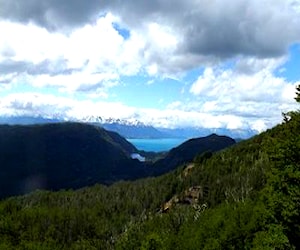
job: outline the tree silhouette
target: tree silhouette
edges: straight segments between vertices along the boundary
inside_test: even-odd
[[[295,98],[296,101],[300,103],[300,83],[296,88],[296,94],[297,96]]]

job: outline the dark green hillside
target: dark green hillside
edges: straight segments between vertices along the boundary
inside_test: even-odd
[[[150,161],[145,164],[130,158],[131,154],[139,151],[132,144],[115,132],[107,131],[96,126],[77,123],[59,123],[53,124],[18,126],[0,125],[0,165],[1,169],[0,180],[0,198],[12,195],[24,194],[37,189],[57,190],[70,188],[75,189],[97,183],[109,184],[122,180],[127,180],[165,173],[175,168],[181,164],[192,160],[197,154],[208,150],[215,151],[233,144],[235,140],[225,137],[221,137],[214,135],[208,137],[191,140],[174,149],[163,159],[154,164]],[[140,152],[148,158],[152,153]]]
[[[145,249],[256,249],[300,249],[299,239],[300,235],[300,112],[292,112],[285,115],[283,123],[251,139],[236,144],[229,148],[211,155],[205,153],[196,157],[194,162],[185,167],[180,167],[165,175],[132,182],[119,182],[108,187],[99,185],[75,191],[45,192],[36,192],[25,196],[9,198],[0,202],[0,249]],[[300,99],[300,86],[297,93]]]
[[[192,161],[196,155],[206,152],[215,152],[223,149],[233,145],[236,142],[232,138],[225,136],[220,136],[213,134],[205,137],[191,139],[183,143],[177,147],[170,150],[164,158],[154,163],[154,167],[157,174],[164,173],[174,169],[182,164],[187,163]]]
[[[117,134],[94,126],[75,123],[61,123],[54,124],[23,126],[12,126],[4,125],[0,126],[0,166],[1,170],[0,179],[0,197],[16,194],[24,193],[39,188],[57,190],[61,188],[76,188],[94,184],[98,182],[107,183],[122,179],[133,179],[144,175],[143,169],[138,162],[130,159],[130,154],[136,150],[134,146],[129,143]]]
[[[121,136],[117,133],[112,131],[108,131],[106,130],[107,134],[108,133],[112,140],[114,145],[118,146],[121,150],[125,152],[128,156],[138,151],[135,146],[126,140],[125,138]]]
[[[12,198],[0,202],[0,249],[293,249],[292,245],[296,246],[299,235],[299,180],[300,120],[297,116],[290,121],[251,139],[235,145],[208,158],[204,154],[197,157],[192,168],[188,171],[182,167],[163,176],[132,182],[121,182],[108,187],[98,185],[76,191],[44,192],[36,192],[22,197]],[[193,195],[193,190],[199,190],[198,196]]]

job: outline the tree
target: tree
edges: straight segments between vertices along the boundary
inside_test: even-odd
[[[295,98],[296,101],[300,103],[300,83],[296,88],[296,94],[297,96]]]
[[[273,236],[277,234],[280,230],[281,236],[285,235],[289,242],[298,249],[300,248],[298,240],[300,236],[300,227],[299,223],[300,219],[300,141],[300,114],[299,110],[294,112],[289,112],[289,118],[283,128],[282,126],[281,136],[277,137],[270,147],[273,151],[270,155],[274,165],[272,168],[272,175],[269,181],[267,188],[269,188],[268,199],[268,204],[269,210],[272,215],[272,223],[269,232],[273,232]],[[298,103],[300,103],[300,84],[296,89],[297,98],[295,98]],[[283,248],[286,243],[283,237],[283,241],[279,242]]]

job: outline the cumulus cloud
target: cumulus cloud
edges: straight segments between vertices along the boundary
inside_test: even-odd
[[[145,45],[138,36],[133,34],[130,38],[126,40],[114,29],[113,24],[118,19],[114,15],[108,14],[98,19],[94,25],[86,25],[73,31],[69,34],[52,33],[43,28],[30,24],[29,26],[5,21],[0,23],[0,29],[2,34],[0,38],[0,78],[1,82],[9,83],[16,82],[25,82],[40,87],[50,86],[58,87],[63,91],[69,92],[73,91],[92,92],[95,96],[95,90],[102,89],[101,94],[108,88],[117,84],[120,75],[131,75],[137,73],[140,69],[139,48]]]
[[[165,127],[184,126],[192,126],[239,128],[253,128],[261,130],[277,123],[280,112],[294,107],[292,103],[296,82],[289,82],[275,75],[275,71],[289,59],[286,57],[289,46],[300,41],[300,0],[234,0],[230,1],[216,0],[181,0],[127,1],[107,0],[101,1],[61,0],[0,0],[0,91],[17,86],[30,85],[36,89],[36,93],[30,93],[11,95],[1,99],[1,112],[41,112],[45,114],[54,110],[67,116],[81,117],[84,113],[111,116],[107,113],[129,119],[142,117],[146,123]],[[186,102],[182,101],[172,102],[165,110],[132,108],[119,103],[99,102],[93,100],[81,101],[39,94],[38,91],[53,88],[63,94],[83,94],[89,98],[107,98],[111,89],[119,85],[124,76],[146,76],[149,83],[158,78],[163,79],[167,77],[184,81],[184,75],[195,69],[203,68],[204,72],[196,76],[197,80],[191,83],[189,94],[193,96]]]
[[[234,56],[238,54],[245,55],[253,55],[261,57],[270,57],[279,56],[285,53],[291,41],[299,41],[300,37],[300,17],[296,5],[300,1],[291,1],[281,0],[277,1],[267,0],[260,1],[260,0],[249,1],[245,0],[233,0],[229,2],[220,0],[211,1],[205,0],[195,1],[197,0],[181,1],[156,0],[146,4],[145,1],[139,1],[138,5],[135,1],[128,1],[118,9],[116,6],[116,9],[127,23],[135,27],[139,24],[155,19],[159,20],[160,23],[170,27],[174,31],[181,36],[180,52],[184,54],[203,55],[221,58],[225,58]],[[138,20],[142,20],[142,22],[135,22]]]
[[[53,114],[53,115],[61,113],[66,113],[73,105],[75,101],[65,98],[37,93],[14,93],[16,94],[11,94],[1,98],[0,103],[0,114],[3,115],[29,115],[34,116],[36,115],[49,116],[49,114]]]
[[[286,112],[287,110],[296,109],[296,105],[294,102],[295,88],[300,82],[287,82],[284,78],[274,76],[273,71],[284,62],[280,59],[276,60],[272,59],[268,60],[264,59],[244,58],[236,62],[235,67],[227,69],[220,67],[211,68],[209,67],[205,69],[203,74],[191,85],[190,92],[197,97],[200,101],[196,101],[185,108],[196,109],[216,115],[225,114],[232,115],[243,118],[245,120],[256,120],[252,127],[269,127],[279,122],[281,118],[280,116],[281,112]]]
[[[1,0],[0,2],[1,8],[0,12],[0,16],[6,19],[13,21],[17,21],[25,23],[34,22],[41,26],[47,27],[49,29],[58,29],[64,27],[64,28],[77,26],[87,22],[93,21],[97,17],[102,6],[98,4],[104,1],[90,0],[91,1],[72,0],[65,0],[67,1],[54,0],[50,1],[46,0],[33,0],[25,1],[19,0],[13,1]]]
[[[61,118],[72,120],[81,119],[92,116],[95,117],[100,116],[106,119],[110,118],[131,120],[142,119],[145,124],[152,125],[158,127],[174,128],[183,127],[221,128],[236,129],[256,129],[259,131],[266,128],[266,124],[262,120],[256,121],[248,120],[235,115],[223,114],[215,115],[208,112],[185,111],[178,108],[174,109],[170,108],[162,109],[141,108],[131,107],[121,103],[115,102],[109,102],[86,100],[81,101],[63,97],[59,97],[48,94],[41,94],[37,93],[21,93],[8,95],[0,100],[0,115],[16,115],[37,116]]]
[[[199,9],[194,15],[189,17],[191,22],[196,21],[186,32],[188,39],[187,46],[189,51],[195,51],[196,53],[217,55],[226,57],[238,54],[247,55],[255,55],[261,57],[271,57],[281,55],[286,51],[290,41],[299,39],[298,31],[299,27],[299,16],[289,5],[287,1],[260,1],[256,0],[252,1],[235,0],[228,2],[220,1],[210,1],[203,9]]]
[[[36,92],[28,92],[26,93],[16,93],[8,95],[0,99],[0,115],[15,115],[38,116],[38,115],[47,117],[56,116],[71,119],[82,119],[89,116],[102,116],[105,118],[125,118],[132,115],[134,113],[134,109],[116,102],[113,103],[107,102],[88,100],[76,100],[71,98],[58,96],[50,94],[43,94]]]
[[[280,103],[285,102],[292,103],[295,90],[296,83],[292,84],[292,86],[283,78],[274,76],[273,72],[280,64],[281,60],[277,60],[277,65],[274,60],[263,60],[263,63],[260,59],[250,58],[244,58],[236,63],[236,67],[231,69],[213,68],[209,67],[204,70],[204,72],[191,87],[190,91],[195,95],[199,95],[206,96],[207,98],[232,101],[259,102],[265,102]],[[251,67],[251,65],[256,65],[260,65],[264,64],[264,67],[258,67],[255,71],[255,67]],[[249,70],[244,69],[250,66],[253,73],[249,74]],[[247,65],[242,71],[240,65]]]
[[[224,57],[240,54],[268,57],[282,55],[292,41],[299,40],[300,32],[299,1],[283,0],[274,1],[270,0],[255,0],[251,1],[243,0],[233,0],[229,2],[221,0],[210,1],[206,0],[191,0],[185,1],[175,0],[136,1],[130,0],[122,3],[116,0],[108,1],[100,1],[92,0],[84,2],[79,0],[66,0],[62,2],[58,0],[51,1],[43,0],[32,0],[28,1],[18,0],[12,1],[0,0],[1,9],[0,17],[14,21],[25,22],[33,22],[48,29],[60,30],[66,27],[79,27],[89,23],[95,22],[100,15],[107,12],[111,12],[121,17],[128,27],[139,30],[155,20],[162,25],[171,29],[182,37],[181,49],[186,53]]]
[[[300,18],[298,9],[299,1],[280,0],[276,1],[268,0],[235,0],[228,2],[220,0],[210,1],[204,0],[172,1],[168,0],[142,1],[137,2],[131,0],[121,3],[115,0],[109,1],[63,1],[32,0],[28,1],[18,0],[12,1],[0,0],[1,9],[0,14],[0,28],[6,39],[0,45],[0,57],[9,57],[19,61],[30,60],[35,63],[48,59],[54,60],[58,57],[63,55],[68,61],[71,67],[80,67],[87,59],[91,63],[100,59],[103,64],[97,64],[98,68],[104,66],[115,67],[124,74],[124,69],[134,74],[144,69],[149,75],[164,74],[177,74],[184,71],[238,55],[255,56],[262,58],[278,57],[286,53],[289,45],[294,42],[300,41]],[[129,41],[125,41],[114,25],[114,22],[126,27],[130,33]],[[135,60],[130,60],[130,56]]]

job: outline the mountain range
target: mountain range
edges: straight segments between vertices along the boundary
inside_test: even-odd
[[[225,135],[237,139],[247,139],[257,134],[257,131],[249,129],[237,129],[215,128],[190,127],[178,128],[164,128],[147,125],[140,121],[133,119],[128,120],[124,119],[117,119],[111,118],[105,119],[98,116],[91,116],[80,119],[60,117],[60,116],[49,117],[35,116],[37,117],[23,116],[0,116],[0,124],[17,125],[15,124],[23,125],[38,124],[53,123],[71,121],[87,123],[102,127],[108,130],[116,132],[126,138],[133,139],[140,139],[179,138],[184,138],[186,139],[206,136],[215,133],[221,135]]]
[[[192,249],[300,249],[300,133],[300,110],[284,113],[282,123],[273,128],[251,138],[234,144],[232,139],[214,135],[187,141],[178,147],[173,149],[156,161],[144,162],[131,159],[131,155],[143,153],[138,151],[123,138],[117,134],[89,124],[69,123],[61,123],[38,125],[0,126],[0,249],[16,250],[31,249],[59,250],[82,249],[90,250],[99,249],[171,249],[175,250]],[[159,168],[169,172],[158,176],[130,181],[121,181],[127,178],[137,178],[139,173],[145,176],[158,174]],[[51,185],[62,189],[56,192],[45,190],[39,190],[17,197],[6,197],[40,188],[55,189]],[[76,190],[64,190],[72,186],[78,187],[79,183],[86,186]],[[109,185],[98,184],[107,177],[111,179]],[[300,103],[300,86],[298,86],[295,100]],[[214,153],[211,152],[227,146],[227,142],[232,146]],[[184,163],[171,170],[173,161],[177,164]],[[90,186],[91,180],[98,183]],[[147,173],[143,172],[147,169],[152,169]],[[133,175],[129,175],[129,171],[133,171]]]
[[[207,151],[214,152],[230,146],[235,143],[233,139],[223,136],[212,135],[207,137],[190,140],[175,148],[159,160],[153,161],[156,155],[150,154],[138,150],[124,138],[115,132],[109,131],[94,125],[83,123],[53,123],[34,125],[0,125],[0,197],[27,193],[37,189],[57,190],[71,188],[75,189],[92,185],[96,183],[109,184],[122,180],[129,180],[166,173],[184,163],[190,161],[197,155]]]
[[[77,190],[37,191],[24,195],[0,200],[0,249],[20,250],[25,249],[65,250],[76,249],[172,249],[176,250],[189,249],[300,249],[299,239],[300,235],[300,211],[299,207],[300,187],[300,134],[300,112],[286,114],[283,124],[254,137],[212,154],[208,148],[203,153],[199,147],[198,155],[188,162],[163,175],[132,181],[120,181],[110,185],[100,185],[86,186]],[[8,126],[0,127],[1,135],[0,192],[4,191],[18,180],[36,179],[61,181],[68,183],[68,179],[73,179],[75,169],[81,169],[79,180],[89,182],[88,176],[96,179],[99,172],[89,168],[86,162],[91,162],[89,158],[81,159],[80,155],[92,157],[85,149],[94,154],[98,162],[96,169],[111,169],[110,165],[128,158],[133,148],[123,149],[122,139],[115,140],[105,131],[98,127],[85,124],[66,124],[60,123],[35,126]],[[188,157],[195,144],[200,147],[202,139],[190,140],[180,147],[169,152],[169,162],[173,162],[172,155],[178,159],[182,156]],[[55,165],[47,169],[49,174],[41,178],[30,178],[29,172],[36,173],[37,167],[46,157],[56,157]],[[215,135],[208,136],[210,143],[219,144],[219,137]],[[136,160],[138,168],[143,165]],[[10,165],[4,165],[5,161],[10,161]],[[114,158],[104,160],[105,156]],[[79,161],[83,166],[75,165]]]

